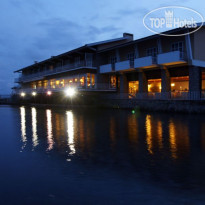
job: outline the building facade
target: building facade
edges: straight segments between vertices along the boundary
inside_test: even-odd
[[[106,41],[89,44],[68,52],[51,58],[41,62],[35,62],[33,65],[14,71],[21,74],[15,81],[18,85],[15,89],[15,93],[22,97],[31,98],[36,95],[46,96],[48,94],[57,93],[61,93],[67,88],[75,88],[79,94],[88,95],[99,94],[105,98],[127,98],[156,100],[200,100],[205,99],[205,35],[205,27],[203,27],[193,34],[173,36],[155,35],[133,41],[133,35],[124,33],[123,37]],[[176,29],[163,33],[180,34],[186,29]]]

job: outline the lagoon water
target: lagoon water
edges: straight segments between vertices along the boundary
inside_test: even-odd
[[[133,113],[129,110],[93,109],[61,109],[29,107],[20,107],[0,106],[0,113],[0,199],[0,204],[83,204],[168,204],[205,204],[205,116],[200,115],[151,113],[137,112]]]

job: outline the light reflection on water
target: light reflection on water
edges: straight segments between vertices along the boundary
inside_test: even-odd
[[[32,121],[32,134],[33,132],[32,136],[33,148],[34,148],[38,145],[38,141],[37,126],[37,112],[36,108],[32,107],[31,109]]]
[[[69,154],[71,155],[75,154],[76,150],[75,152],[74,139],[74,126],[73,113],[71,111],[67,111],[66,113],[67,117],[67,127],[68,141],[68,145],[70,149],[71,150]]]
[[[51,110],[47,109],[49,110],[46,110],[47,124],[47,134],[48,148],[47,150],[49,151],[53,149],[54,142],[53,137],[52,122],[52,114]]]
[[[47,141],[47,151],[50,151],[56,147],[65,147],[67,143],[69,150],[68,154],[73,156],[76,152],[76,142],[79,148],[89,148],[91,145],[91,137],[96,126],[102,126],[101,128],[106,124],[109,131],[108,133],[111,141],[110,146],[118,143],[117,141],[120,135],[124,132],[126,132],[127,140],[136,145],[135,150],[138,146],[144,147],[143,144],[139,144],[139,138],[144,138],[143,143],[146,143],[146,149],[149,155],[153,155],[156,153],[163,152],[163,149],[170,152],[171,158],[176,159],[180,156],[182,149],[184,154],[189,152],[189,133],[188,126],[182,122],[175,122],[172,118],[165,124],[160,118],[156,118],[150,114],[146,114],[144,120],[134,115],[128,115],[127,120],[123,122],[126,123],[122,125],[117,116],[110,116],[109,121],[97,125],[97,120],[90,121],[88,127],[86,124],[87,120],[85,116],[75,116],[79,119],[74,119],[75,117],[73,111],[66,111],[63,113],[54,112],[54,114],[51,109],[47,109],[45,112],[46,129]],[[33,106],[31,109],[31,120],[32,142],[33,149],[39,145],[38,128],[44,126],[38,122],[37,109]],[[21,140],[23,144],[23,148],[26,146],[27,138],[26,130],[30,127],[28,118],[29,116],[28,110],[24,107],[20,107],[21,131]],[[202,137],[202,147],[205,143]],[[41,119],[43,114],[41,109]]]
[[[23,144],[22,149],[25,147],[27,139],[26,134],[26,117],[25,108],[24,107],[20,107],[20,111],[21,123],[21,137]]]
[[[196,118],[196,120],[182,115],[172,116],[165,114],[152,114],[142,113],[138,115],[134,115],[129,111],[103,111],[69,110],[42,109],[21,107],[20,112],[21,138],[21,144],[23,151],[28,151],[31,146],[33,151],[41,150],[47,153],[63,154],[65,160],[69,161],[80,160],[85,160],[86,163],[101,164],[104,166],[119,167],[118,171],[124,168],[148,175],[152,175],[159,178],[172,178],[183,181],[187,176],[183,173],[186,169],[186,174],[191,173],[189,180],[195,180],[201,183],[199,172],[205,171],[205,161],[203,158],[205,150],[205,132],[203,118]],[[200,158],[200,169],[198,169],[195,163]]]

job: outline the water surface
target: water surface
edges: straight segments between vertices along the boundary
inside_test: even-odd
[[[199,115],[148,113],[132,112],[128,110],[84,109],[76,109],[72,110],[29,107],[18,107],[0,106],[0,119],[0,163],[1,167],[0,172],[0,204],[160,204],[205,204],[205,117]]]

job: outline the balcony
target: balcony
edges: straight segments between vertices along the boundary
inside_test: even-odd
[[[186,61],[186,56],[184,52],[177,51],[173,51],[173,52],[164,53],[160,54],[158,54],[157,58],[158,64],[169,65],[174,64],[178,64],[185,63]]]
[[[109,73],[115,71],[115,64],[108,64],[100,66],[100,73]]]
[[[41,80],[45,77],[48,76],[62,73],[75,70],[84,68],[91,69],[95,69],[97,68],[93,66],[92,62],[82,61],[81,62],[73,64],[68,64],[63,66],[57,67],[51,70],[46,70],[42,72],[39,72],[27,75],[22,76],[16,79],[15,80],[16,83],[23,82],[28,82],[36,80]]]
[[[115,65],[115,71],[119,71],[128,70],[134,69],[133,61],[127,60],[128,61],[117,62]]]
[[[156,58],[151,56],[148,56],[144,57],[138,58],[134,60],[134,67],[137,68],[145,68],[152,67],[156,66]]]

